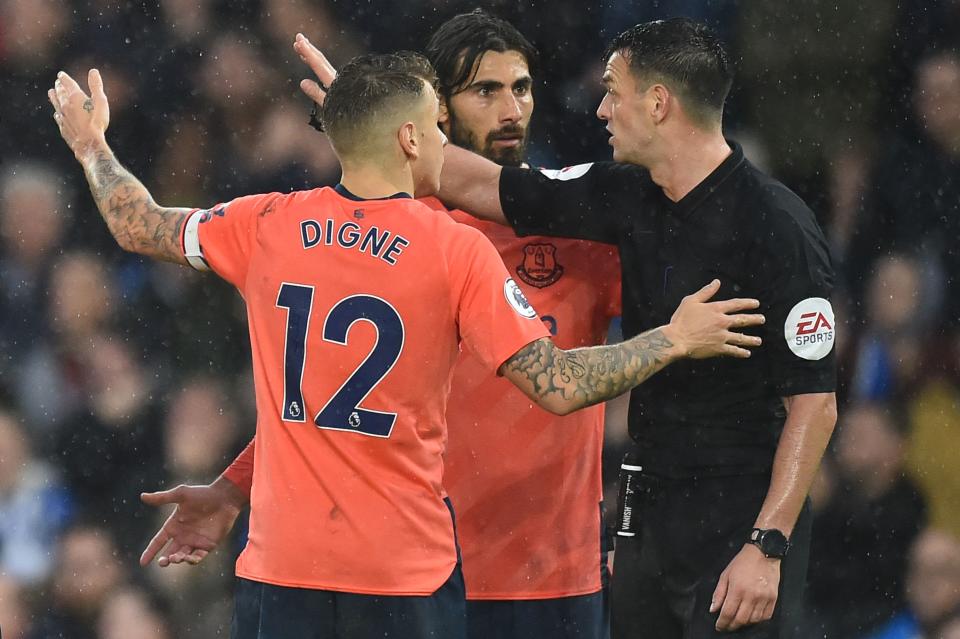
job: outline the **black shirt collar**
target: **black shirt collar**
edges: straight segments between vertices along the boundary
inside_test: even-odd
[[[742,148],[739,144],[731,140],[726,140],[732,152],[720,165],[692,190],[679,201],[673,204],[674,211],[681,216],[687,215],[706,199],[724,182],[739,169],[745,165],[745,160]]]
[[[336,192],[343,197],[355,201],[364,201],[388,199],[412,199],[411,195],[405,192],[399,192],[387,197],[381,198],[363,198],[356,195],[351,192],[345,187],[339,183],[333,187]]]

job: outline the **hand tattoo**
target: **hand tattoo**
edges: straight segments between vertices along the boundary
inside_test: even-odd
[[[93,112],[94,107],[93,102],[91,98],[86,98],[82,104],[82,108],[89,113]]]
[[[571,409],[577,409],[616,397],[637,385],[667,365],[676,355],[672,352],[673,344],[660,329],[655,329],[619,344],[578,349],[567,351],[558,348],[548,339],[537,340],[519,351],[505,363],[504,373],[511,372],[511,380],[520,379],[524,390],[531,398],[544,400],[559,399],[565,404],[572,404]]]

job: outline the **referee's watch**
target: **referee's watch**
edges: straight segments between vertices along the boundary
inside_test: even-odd
[[[754,528],[751,532],[748,542],[758,547],[767,558],[782,559],[787,555],[790,547],[790,543],[786,536],[778,529],[764,529]]]

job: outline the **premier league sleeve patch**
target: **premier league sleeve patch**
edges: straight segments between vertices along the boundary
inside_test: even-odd
[[[784,336],[789,349],[800,358],[808,360],[820,360],[827,356],[833,348],[836,336],[834,314],[830,302],[823,298],[813,297],[802,300],[793,307],[787,317],[784,328]]]
[[[512,278],[507,278],[504,284],[504,294],[507,301],[516,312],[523,317],[531,319],[537,316],[536,311],[528,301],[520,288]]]

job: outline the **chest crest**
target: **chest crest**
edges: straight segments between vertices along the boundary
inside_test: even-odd
[[[515,268],[518,276],[526,284],[539,288],[544,288],[558,281],[563,274],[564,268],[558,261],[557,250],[555,245],[548,243],[528,243],[523,250],[523,262]]]

